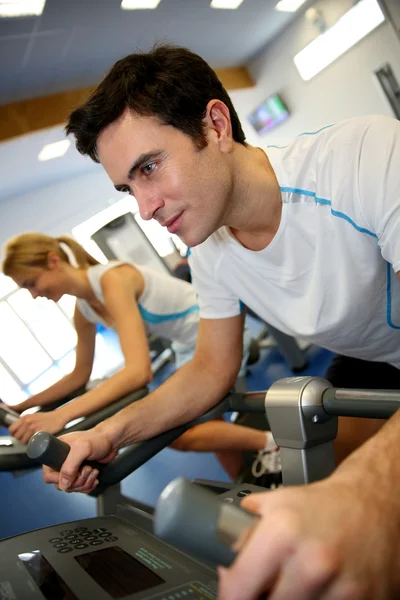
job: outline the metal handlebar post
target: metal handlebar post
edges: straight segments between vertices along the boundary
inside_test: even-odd
[[[327,380],[317,377],[294,377],[280,380],[274,383],[266,393],[265,406],[271,430],[277,443],[281,449],[282,471],[284,485],[292,485],[305,484],[327,477],[335,468],[333,441],[337,433],[337,416],[345,416],[371,418],[390,418],[400,407],[400,390],[365,390],[334,388]]]
[[[327,477],[335,468],[335,461],[333,447],[333,441],[337,434],[337,418],[329,415],[324,411],[322,400],[323,393],[332,386],[327,380],[317,377],[293,377],[279,380],[273,384],[266,393],[265,402],[265,408],[272,433],[276,442],[280,447],[283,483],[285,486],[306,484]]]

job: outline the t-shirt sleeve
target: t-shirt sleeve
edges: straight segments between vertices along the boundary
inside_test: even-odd
[[[400,271],[400,122],[392,118],[381,116],[373,119],[365,133],[360,154],[359,187],[361,207],[372,232],[376,234],[383,258],[391,264],[395,272]]]
[[[216,268],[217,258],[209,248],[201,247],[206,245],[204,244],[192,249],[188,258],[193,284],[198,298],[198,302],[200,310],[200,317],[206,319],[215,319],[232,317],[242,313],[243,307],[238,297],[231,292],[222,284],[217,281],[216,272]]]

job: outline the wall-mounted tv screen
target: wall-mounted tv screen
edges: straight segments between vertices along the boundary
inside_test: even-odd
[[[272,129],[287,119],[290,115],[288,109],[278,94],[274,94],[269,97],[252,112],[248,117],[248,119],[257,132],[261,135]]]

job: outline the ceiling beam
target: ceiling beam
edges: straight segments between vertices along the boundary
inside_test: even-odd
[[[82,103],[95,88],[91,87],[22,101],[0,106],[0,142],[19,136],[65,123],[71,111]],[[245,66],[236,68],[216,69],[218,76],[227,90],[239,89],[253,87],[254,83]]]

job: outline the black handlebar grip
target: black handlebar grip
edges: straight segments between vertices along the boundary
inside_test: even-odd
[[[13,423],[20,418],[20,415],[16,412],[6,407],[0,407],[0,425],[8,427],[9,426]]]
[[[43,465],[47,465],[55,470],[60,471],[62,466],[70,451],[70,447],[67,443],[44,431],[39,431],[33,435],[28,444],[27,449],[27,453],[28,457]],[[88,465],[100,471],[107,465],[93,461],[83,461],[82,466]]]

